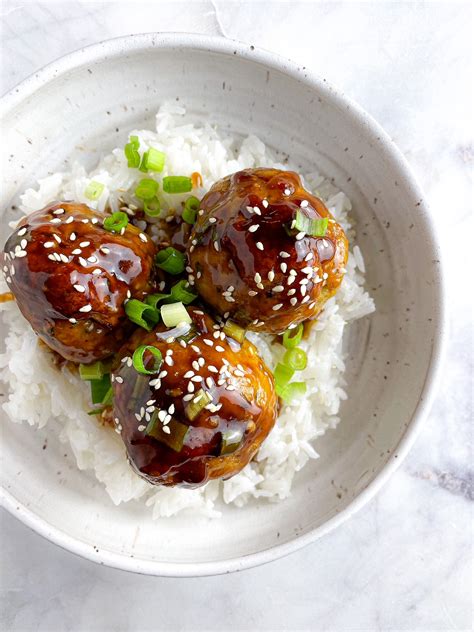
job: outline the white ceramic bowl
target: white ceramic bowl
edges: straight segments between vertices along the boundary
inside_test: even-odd
[[[42,451],[44,433],[11,422],[5,426],[2,469],[5,507],[22,521],[57,544],[94,561],[137,572],[178,576],[223,573],[266,562],[296,550],[334,528],[370,499],[408,451],[432,398],[439,360],[443,325],[443,301],[438,252],[426,203],[402,155],[378,125],[346,97],[295,64],[248,45],[222,39],[182,34],[146,34],[111,40],[68,55],[35,74],[2,99],[4,158],[1,208],[8,208],[28,184],[51,171],[61,170],[66,159],[79,158],[91,165],[101,152],[123,143],[129,129],[150,124],[162,100],[179,98],[192,112],[239,133],[254,132],[266,143],[290,155],[291,161],[309,170],[317,166],[351,196],[359,228],[358,241],[365,256],[368,285],[376,301],[377,313],[351,326],[347,377],[349,397],[343,408],[341,425],[317,442],[322,458],[307,465],[296,477],[291,498],[279,504],[253,503],[242,509],[226,507],[221,521],[182,517],[152,522],[149,510],[136,503],[115,507],[90,473],[78,471],[54,436],[48,435],[48,452]]]

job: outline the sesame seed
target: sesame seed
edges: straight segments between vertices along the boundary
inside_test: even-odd
[[[120,384],[122,384],[124,380],[123,379],[121,376],[116,376],[115,379],[116,382]]]
[[[222,346],[218,345],[215,348],[217,351],[222,353],[226,351],[225,350]]]
[[[305,278],[299,281],[300,286],[301,285],[304,286],[308,284],[309,282],[310,281],[306,278]]]
[[[195,396],[191,393],[187,393],[189,394],[184,395],[182,399],[186,402],[191,400]]]
[[[54,218],[50,220],[50,223],[53,224],[57,224],[61,223],[61,219],[57,218]]]
[[[90,312],[92,310],[92,306],[89,304],[87,304],[79,309],[80,312]]]
[[[262,200],[262,205],[264,208],[268,208],[269,204],[267,200],[265,199]]]
[[[188,392],[193,393],[194,393],[195,389],[194,384],[191,382],[189,382],[187,386],[187,388]]]
[[[258,272],[256,273],[255,274],[254,279],[256,283],[261,283],[262,279],[260,274]]]
[[[88,263],[87,262],[83,257],[79,257],[79,261],[80,265],[84,267],[88,267]]]
[[[253,290],[249,290],[251,291],[248,291],[248,295],[252,297],[257,295],[259,293]]]
[[[75,284],[73,287],[79,292],[83,293],[84,291],[85,293],[85,288],[84,286],[79,284]]]
[[[274,305],[272,308],[273,311],[277,311],[283,307],[283,305],[281,302],[280,304]]]
[[[262,251],[264,250],[264,246],[263,246],[262,242],[257,242],[256,245],[257,248]]]
[[[291,296],[295,294],[296,293],[296,289],[292,288],[294,289],[291,289],[287,292],[288,296]]]
[[[280,268],[283,273],[286,273],[287,269],[287,264],[283,262],[280,264]]]
[[[100,275],[102,271],[101,269],[97,268],[95,268],[92,272],[93,275]]]
[[[60,215],[65,213],[65,210],[62,208],[60,208],[53,211],[54,216],[55,215]]]
[[[254,213],[260,216],[261,216],[261,210],[256,206],[254,206],[253,209]]]
[[[287,279],[287,285],[290,285],[295,281],[296,277],[297,276],[291,275],[289,275]]]
[[[163,432],[167,434],[171,434],[171,431],[169,427],[168,426],[164,426],[162,430],[163,430]]]
[[[226,389],[226,390],[230,391],[234,391],[235,390],[235,386],[234,386],[230,384],[225,387]]]
[[[297,241],[301,240],[305,237],[306,233],[303,231],[302,231],[298,233],[297,234],[295,238]]]
[[[148,240],[147,236],[143,233],[141,233],[140,232],[139,237],[142,241],[146,243]]]
[[[73,255],[78,255],[82,253],[82,250],[78,248],[71,251],[72,256]]]
[[[75,217],[71,216],[64,222],[67,224],[69,224],[73,222]]]
[[[278,293],[283,291],[285,286],[279,285],[272,287],[272,292]]]
[[[167,370],[164,370],[160,372],[158,376],[160,379],[166,377],[168,373]]]
[[[53,254],[48,254],[47,257],[49,259],[55,262],[56,262],[56,260]]]
[[[58,235],[54,234],[53,235],[54,239],[56,240],[58,244],[61,243],[61,239]],[[25,246],[26,244],[26,240],[24,240],[25,242]]]
[[[69,237],[70,241],[75,241],[76,239],[76,234],[73,232],[72,232]]]
[[[195,371],[199,371],[200,367],[199,363],[195,360],[192,362],[192,366],[194,370],[195,368]]]
[[[274,280],[275,274],[273,270],[271,270],[270,272],[269,270],[267,277],[270,282],[272,282]]]
[[[255,224],[249,227],[249,232],[253,233],[254,232],[258,230],[259,226],[259,224]]]
[[[310,303],[309,307],[310,309],[314,309],[314,308],[316,304],[316,302],[314,301]]]
[[[169,366],[173,366],[174,364],[174,362],[171,356],[166,356],[164,360],[167,365]]]
[[[168,411],[169,412],[167,413],[172,414],[175,412],[175,405],[173,403],[169,406]]]
[[[235,302],[235,299],[231,296],[224,296],[224,299],[228,302]]]
[[[294,297],[290,299],[290,304],[293,306],[297,304],[297,299],[298,298]]]
[[[71,317],[70,319],[69,317],[69,322],[73,323],[71,324],[76,324],[77,322],[77,320],[75,318]]]
[[[305,274],[312,274],[313,272],[313,268],[310,266],[309,266],[302,268],[301,272],[302,271]]]
[[[200,353],[201,353],[201,352],[200,348],[196,345],[191,345],[191,347],[195,352]]]
[[[47,249],[48,248],[50,248],[54,246],[55,245],[53,241],[48,241],[43,244],[43,247]]]
[[[237,369],[237,370],[234,371],[234,375],[238,376],[239,377],[244,377],[245,375],[243,371]]]
[[[203,380],[202,376],[196,375],[191,378],[191,381],[196,382],[201,382]]]
[[[301,209],[302,208],[304,208],[308,207],[309,203],[308,200],[302,200],[300,204]]]
[[[142,424],[140,425],[139,425],[137,429],[139,429],[137,430],[141,432],[144,431],[146,428],[146,426]]]
[[[183,377],[186,379],[188,379],[194,376],[194,371],[190,370],[186,372]]]
[[[19,250],[21,251],[17,251],[15,254],[16,257],[19,258],[25,257],[27,254],[27,252],[23,250]]]
[[[323,273],[322,279],[323,278],[325,281],[328,277],[328,273]]]
[[[309,301],[310,300],[310,296],[308,295],[306,295],[302,300],[302,304],[303,304]]]
[[[142,419],[141,415],[138,413],[134,413],[135,417],[138,420],[136,421],[141,421]]]
[[[166,419],[167,413],[165,410],[159,410],[158,414],[158,418],[162,423]]]
[[[288,196],[291,194],[291,190],[289,188],[285,188],[284,190],[284,194]]]
[[[218,373],[218,372],[217,368],[213,365],[209,365],[208,368],[209,371],[213,373]]]
[[[159,378],[155,378],[149,382],[149,385],[152,387],[156,387],[154,388],[159,389],[161,386],[161,381]],[[128,366],[132,366],[131,365],[127,363]]]
[[[257,288],[263,290],[264,288],[263,284],[262,283],[258,283],[257,286]]]
[[[97,263],[98,259],[94,256],[92,256],[87,258],[87,261],[91,263]]]
[[[220,333],[219,331],[215,331],[213,334],[213,337],[216,339],[220,337]]]
[[[22,236],[27,233],[27,229],[26,227],[22,227],[18,232],[17,234],[21,237]]]
[[[81,247],[85,247],[89,246],[91,242],[89,241],[82,241],[84,242],[80,242],[79,246]]]
[[[20,246],[22,250],[26,249],[27,243],[28,243],[26,239],[22,239],[20,243]],[[56,237],[56,235],[53,236]]]
[[[221,385],[225,384],[226,380],[224,379],[219,379],[217,383],[218,386],[223,386]]]
[[[300,292],[303,297],[305,295],[307,290],[306,285],[302,285],[300,288]]]
[[[62,253],[61,252],[59,256],[61,260],[61,261],[65,263],[69,263],[69,258],[65,255]]]
[[[218,220],[214,217],[210,217],[212,218],[209,218],[209,223],[212,224],[216,222]]]
[[[214,346],[212,345],[214,344],[212,340],[208,339],[203,339],[203,341],[206,345],[210,346]]]
[[[215,250],[218,252],[220,251],[218,242],[216,241],[213,242]]]
[[[289,253],[285,251],[281,251],[279,254],[280,257],[283,258],[289,258],[290,256],[290,254]]]
[[[306,261],[306,262],[311,260],[314,256],[312,252],[310,252],[305,256],[304,261]]]

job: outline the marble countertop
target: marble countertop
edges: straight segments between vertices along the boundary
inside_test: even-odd
[[[227,576],[199,579],[168,579],[139,576],[95,565],[48,543],[5,512],[2,516],[1,629],[10,631],[175,630],[404,630],[411,631],[472,630],[472,433],[470,383],[472,376],[472,292],[467,291],[471,261],[472,167],[474,152],[472,133],[472,8],[469,3],[369,2],[233,2],[229,1],[161,2],[37,2],[4,0],[1,6],[2,49],[1,92],[6,91],[41,66],[74,49],[114,36],[147,31],[192,31],[244,40],[287,56],[311,68],[354,98],[386,128],[410,161],[425,190],[444,243],[449,296],[450,342],[438,396],[416,445],[397,473],[371,503],[336,531],[296,554],[266,566]]]

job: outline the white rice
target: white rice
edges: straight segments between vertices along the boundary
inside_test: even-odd
[[[314,440],[339,424],[338,413],[341,401],[346,398],[343,376],[345,370],[342,341],[345,326],[351,321],[362,317],[374,310],[374,303],[364,288],[364,264],[360,247],[354,246],[347,265],[347,273],[337,295],[328,301],[323,313],[302,346],[308,353],[308,367],[297,376],[308,385],[305,399],[283,407],[275,427],[263,444],[255,459],[240,473],[227,481],[214,481],[197,490],[153,487],[136,475],[128,464],[120,437],[110,429],[100,426],[94,417],[88,416],[87,385],[64,369],[59,373],[51,363],[49,355],[38,346],[36,337],[14,302],[2,304],[3,317],[8,329],[5,343],[6,351],[0,358],[0,377],[9,387],[8,401],[2,406],[12,421],[42,427],[51,422],[61,423],[61,440],[70,444],[80,470],[92,470],[115,504],[138,498],[152,508],[153,518],[171,516],[183,510],[194,510],[210,516],[220,516],[214,505],[218,499],[241,507],[252,498],[263,498],[274,502],[290,495],[294,475],[311,459],[318,458]],[[242,140],[222,133],[209,125],[192,124],[187,121],[184,109],[174,103],[161,106],[156,118],[156,131],[140,130],[133,132],[140,138],[140,149],[152,146],[166,153],[167,160],[164,172],[155,176],[159,181],[163,175],[201,172],[203,179],[202,195],[218,178],[244,168],[266,166],[292,168],[280,163],[258,138],[252,135]],[[74,164],[71,172],[57,173],[38,181],[37,189],[28,189],[21,198],[21,210],[26,214],[43,207],[54,200],[71,199],[84,202],[102,211],[108,202],[116,211],[119,195],[132,204],[134,199],[128,192],[142,175],[128,169],[121,147],[102,159],[97,168],[88,174],[80,164]],[[306,186],[322,198],[334,216],[342,224],[353,244],[354,235],[349,214],[351,203],[345,194],[315,172],[305,175]],[[251,333],[249,337],[259,348],[269,367],[273,368],[285,350],[264,335]],[[91,179],[106,185],[100,199],[94,204],[85,198],[84,191]],[[181,198],[167,196],[164,206],[169,208]]]

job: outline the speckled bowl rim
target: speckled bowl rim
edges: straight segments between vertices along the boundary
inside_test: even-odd
[[[115,38],[77,50],[49,64],[20,83],[0,99],[0,116],[3,116],[49,82],[77,67],[94,62],[152,48],[163,49],[185,48],[231,56],[236,55],[288,75],[323,95],[326,101],[344,111],[344,116],[351,118],[391,165],[403,178],[404,186],[413,197],[421,201],[418,211],[428,238],[424,245],[433,252],[433,258],[440,260],[441,256],[435,229],[423,194],[404,156],[387,134],[372,117],[350,99],[304,68],[287,59],[249,44],[216,36],[205,36],[189,33],[145,33]],[[201,563],[175,563],[146,560],[106,551],[94,552],[89,545],[52,526],[26,507],[18,503],[11,494],[3,490],[0,499],[4,507],[26,525],[52,542],[67,550],[94,562],[127,571],[160,576],[185,577],[215,575],[238,571],[270,562],[294,552],[333,530],[370,501],[400,464],[412,446],[434,398],[445,346],[446,328],[446,307],[443,268],[440,262],[433,291],[437,292],[438,312],[433,315],[435,333],[430,364],[417,406],[396,449],[374,480],[339,513],[308,533],[294,536],[292,540],[249,555],[217,561]]]

